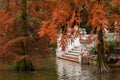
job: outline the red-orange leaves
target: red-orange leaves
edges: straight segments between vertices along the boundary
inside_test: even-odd
[[[67,32],[67,28],[72,28],[70,27],[76,26],[72,24],[76,23],[74,24],[79,25],[80,23],[80,8],[81,7],[77,6],[79,0],[76,2],[75,0],[75,2],[72,0],[56,0],[56,3],[57,5],[53,11],[53,13],[52,17],[44,22],[39,32],[37,33],[41,36],[45,34],[47,34],[49,37],[51,43],[55,41],[57,37],[56,35],[57,33],[61,33],[62,31],[62,34],[66,34],[67,37],[68,30]],[[69,38],[71,34],[74,34],[70,32],[69,33]],[[75,5],[72,5],[73,4]]]
[[[16,18],[12,16],[11,17],[11,12],[7,12],[4,10],[0,10],[0,27],[2,30],[2,32],[5,32],[10,28],[8,27],[12,26]]]
[[[45,22],[44,25],[43,25],[38,33],[40,36],[40,37],[46,34],[47,32],[47,27],[49,26],[49,22]]]
[[[92,42],[91,36],[89,36],[86,41],[86,45],[87,44],[93,43]]]
[[[66,36],[63,35],[61,40],[60,41],[60,46],[62,47],[62,51],[65,51],[66,48],[67,40]]]
[[[97,27],[99,32],[100,28],[104,28],[109,25],[108,17],[107,14],[103,9],[104,7],[103,6],[98,4],[99,3],[94,3],[89,9],[90,13],[89,11],[89,19],[88,23],[92,25],[93,27]]]
[[[72,26],[73,23],[75,19],[75,12],[73,12],[72,15],[71,19],[68,21],[68,26]]]
[[[55,32],[55,28],[54,23],[55,22],[51,23],[49,21],[47,22],[43,25],[38,33],[40,36],[47,35],[49,36],[50,42],[51,43],[55,43],[57,38],[57,36]]]
[[[54,13],[54,18],[57,19],[58,19],[59,23],[64,23],[66,19],[67,13],[65,11],[61,10],[55,9],[53,15]]]
[[[115,2],[118,6],[120,10],[120,0],[113,0],[113,2]]]
[[[95,38],[95,43],[98,44],[101,42],[97,39],[99,38]]]
[[[114,2],[119,3],[120,1],[120,0],[113,0]]]

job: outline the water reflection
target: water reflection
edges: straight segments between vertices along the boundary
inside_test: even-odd
[[[83,65],[81,68],[80,64],[72,62],[67,61],[65,60],[57,59],[56,61],[57,65],[58,77],[59,75],[59,80],[84,80],[91,79],[89,78],[91,73],[90,73],[89,69],[84,67]]]
[[[43,72],[39,71],[31,72],[18,72],[20,73],[13,71],[7,71],[3,70],[1,71],[0,72],[0,80],[57,80],[57,75],[52,73],[48,71],[49,72]]]
[[[93,72],[95,68],[94,66],[80,66],[80,64],[64,60],[60,59],[53,59],[55,58],[47,60],[46,59],[45,64],[41,65],[38,71],[30,72],[18,72],[11,70],[13,71],[5,70],[1,70],[0,68],[0,80],[120,80],[120,72],[115,72],[117,71],[107,74],[93,74]]]
[[[57,59],[56,62],[57,63],[57,71],[59,76],[59,80],[68,80],[69,79],[69,80],[77,80],[78,77],[81,75],[81,67],[79,66],[79,64],[76,63],[72,63],[68,61],[62,60],[61,59]],[[74,78],[74,79],[73,78]],[[75,78],[76,78],[76,79]]]
[[[0,80],[58,80],[57,77],[58,79],[56,68],[56,63],[55,58],[48,58],[50,59],[46,58],[48,59],[45,58],[44,63],[43,61],[42,65],[38,66],[38,69],[36,71],[32,72],[17,72],[13,70],[4,69],[0,69]]]
[[[64,60],[60,59],[57,59],[56,62],[57,66],[57,70],[58,78],[60,80],[120,80],[120,76],[119,78],[120,74],[120,72],[117,72],[105,74],[100,74],[102,75],[98,74],[94,74],[93,72],[95,68],[95,66],[80,66],[80,64]]]

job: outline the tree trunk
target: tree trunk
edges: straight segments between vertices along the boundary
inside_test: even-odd
[[[27,18],[27,12],[26,11],[27,7],[26,9],[27,5],[27,0],[22,0],[22,5],[23,5],[21,17],[22,21],[21,31],[20,29],[21,33],[20,31],[20,36],[28,36],[27,31],[27,24],[26,26]],[[22,51],[23,55],[26,55],[28,53],[27,44],[26,42],[21,41],[21,46],[23,53]]]
[[[19,54],[22,55],[27,55],[28,54],[28,50],[27,43],[22,41],[20,41],[20,46],[22,50],[23,51]]]
[[[19,59],[16,64],[15,69],[18,71],[31,71],[35,70],[33,65],[30,59],[27,57],[26,56],[28,53],[28,49],[26,41],[21,40],[20,45],[21,43],[20,47],[21,45],[22,52],[22,56],[20,57],[23,57]],[[27,18],[27,12],[26,11],[27,7],[26,9],[27,5],[27,0],[22,0],[22,5],[23,5],[21,17],[22,25],[20,29],[20,36],[28,36],[27,31],[27,24],[26,26]]]
[[[97,59],[98,63],[97,61],[98,67],[98,72],[101,73],[106,72],[110,72],[110,68],[108,66],[105,61],[105,57],[104,48],[103,35],[102,29],[101,28],[98,32],[98,39],[100,42],[97,46],[97,57],[98,55]]]
[[[22,5],[23,5],[21,17],[22,21],[21,32],[21,36],[28,36],[27,31],[27,24],[26,26],[27,18],[27,11],[26,13],[27,9],[27,0],[22,0]]]

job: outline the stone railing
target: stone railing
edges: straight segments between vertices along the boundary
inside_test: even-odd
[[[73,34],[71,37],[72,38],[68,38],[66,44],[65,43],[66,46],[65,51],[62,51],[62,48],[60,44],[60,40],[62,39],[62,34],[59,34],[59,37],[57,41],[57,46],[58,44],[56,51],[56,56],[61,56],[65,54],[66,52],[67,54],[69,50],[70,51],[76,47],[78,47],[79,45],[81,52],[82,52],[86,50],[86,48],[85,50],[86,44],[84,43],[87,38],[89,35],[86,34],[85,29],[80,29],[80,34],[82,35],[79,35],[76,37],[75,38]],[[80,36],[82,39],[83,40],[80,40]],[[88,44],[87,46],[89,46]],[[82,44],[82,42],[83,42],[83,43]],[[91,47],[91,44],[90,45]],[[92,45],[93,45],[93,44],[92,43]]]

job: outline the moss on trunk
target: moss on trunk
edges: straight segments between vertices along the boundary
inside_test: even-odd
[[[23,57],[19,59],[16,63],[15,68],[16,71],[34,71],[35,69],[31,61],[28,57],[24,56]]]

